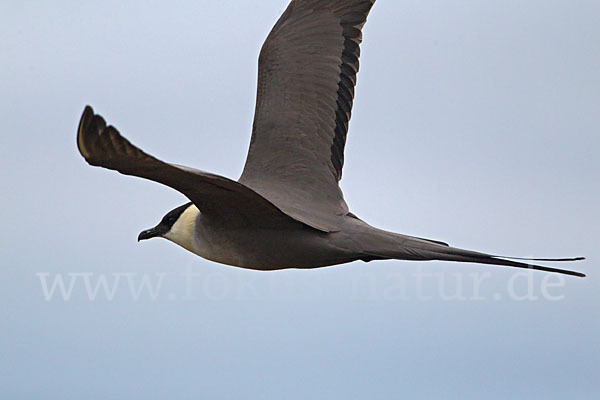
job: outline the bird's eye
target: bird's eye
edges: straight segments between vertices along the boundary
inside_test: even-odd
[[[168,217],[167,219],[167,223],[170,225],[174,224],[175,220],[175,218],[173,217]]]

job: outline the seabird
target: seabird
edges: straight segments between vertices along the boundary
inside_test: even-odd
[[[550,259],[519,259],[454,248],[445,243],[381,230],[371,226],[350,212],[338,183],[341,179],[345,145],[359,66],[361,31],[375,0],[292,0],[269,34],[260,52],[256,106],[250,146],[243,172],[237,181],[203,171],[164,162],[142,151],[127,140],[90,107],[86,106],[78,126],[77,145],[80,153],[91,166],[98,166],[161,183],[181,192],[191,201],[167,213],[158,225],[139,234],[138,241],[161,236],[206,259],[238,267],[260,270],[275,270],[289,268],[315,268],[351,262],[392,259],[405,260],[440,260],[509,266],[554,272],[583,277],[582,273],[516,261],[572,261],[584,258]]]

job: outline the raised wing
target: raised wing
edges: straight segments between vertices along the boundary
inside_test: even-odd
[[[239,181],[255,190],[293,217],[326,232],[339,230],[342,218],[349,211],[337,182],[342,178],[343,154],[350,117],[359,63],[361,29],[375,0],[293,0],[273,28],[263,46],[260,54],[257,99],[251,142],[245,166]]]
[[[91,106],[86,106],[78,126],[77,145],[81,154],[89,164],[115,170],[123,174],[136,176],[164,184],[184,194],[205,214],[218,216],[240,224],[250,220],[253,226],[276,227],[295,222],[285,214],[270,202],[252,190],[239,183],[220,176],[189,168],[166,163],[147,154],[133,145],[112,126],[107,126],[103,118],[95,114]]]

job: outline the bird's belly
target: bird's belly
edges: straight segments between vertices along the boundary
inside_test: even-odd
[[[305,228],[281,230],[277,229],[226,229],[222,227],[210,227],[204,226],[199,229],[196,238],[194,253],[206,259],[220,263],[251,269],[268,270],[291,268],[312,268],[348,262],[356,259],[350,251],[332,242],[328,234]]]

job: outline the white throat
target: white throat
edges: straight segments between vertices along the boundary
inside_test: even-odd
[[[196,252],[194,240],[195,236],[196,217],[198,216],[199,212],[198,208],[192,203],[180,216],[171,228],[169,232],[164,235],[163,237],[179,245],[192,253]]]

